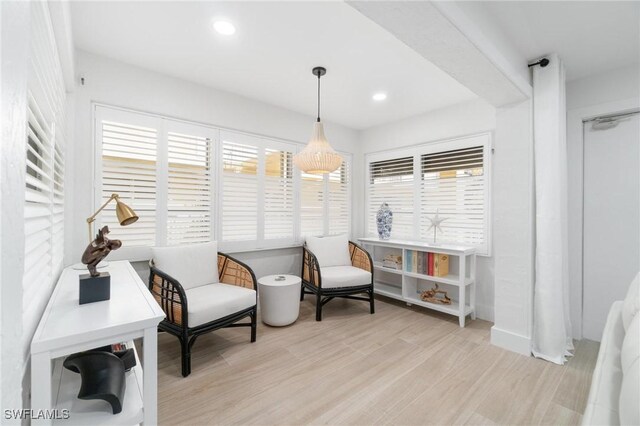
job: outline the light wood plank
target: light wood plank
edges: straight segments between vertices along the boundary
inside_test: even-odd
[[[193,347],[192,374],[187,378],[181,378],[179,344],[175,337],[162,333],[158,337],[159,420],[161,424],[252,424],[275,425],[322,424],[575,424],[580,421],[598,348],[597,342],[579,342],[573,359],[564,367],[505,351],[489,344],[491,322],[469,321],[464,329],[459,328],[456,318],[422,309],[406,307],[403,303],[384,298],[376,299],[376,314],[370,316],[367,303],[345,300],[333,300],[325,306],[322,322],[315,322],[315,310],[311,297],[302,303],[299,320],[291,326],[279,328],[259,324],[257,343],[249,343],[249,329],[224,329],[200,337]]]

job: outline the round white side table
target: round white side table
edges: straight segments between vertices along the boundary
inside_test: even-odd
[[[258,294],[260,313],[262,321],[266,324],[273,326],[283,326],[291,324],[298,318],[300,301],[301,281],[300,277],[289,275],[270,275],[260,278],[258,281],[259,290]],[[285,277],[281,280],[279,277]]]

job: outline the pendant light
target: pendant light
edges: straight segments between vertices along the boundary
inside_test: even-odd
[[[326,69],[322,67],[316,67],[311,71],[318,79],[318,111],[317,120],[314,124],[313,132],[308,144],[302,151],[294,156],[294,164],[304,172],[311,174],[321,174],[330,173],[338,169],[342,163],[342,158],[331,146],[327,140],[324,133],[323,124],[320,118],[320,77],[326,74]]]

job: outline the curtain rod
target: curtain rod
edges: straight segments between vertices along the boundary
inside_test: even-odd
[[[529,68],[536,65],[539,65],[544,68],[545,67],[550,63],[549,59],[545,58],[543,58],[537,62],[529,64],[528,66]]]

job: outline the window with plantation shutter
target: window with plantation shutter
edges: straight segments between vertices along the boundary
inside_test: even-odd
[[[105,111],[98,123],[101,151],[101,169],[102,175],[100,197],[97,201],[98,206],[114,193],[119,194],[121,200],[132,208],[139,217],[138,221],[128,226],[119,226],[115,212],[116,203],[110,203],[100,214],[96,222],[96,233],[97,227],[109,226],[111,239],[120,239],[126,248],[155,246],[156,240],[156,207],[157,185],[156,181],[158,126],[148,125],[148,117],[132,114],[119,114],[115,111],[111,113]],[[113,120],[109,115],[115,116]]]
[[[455,243],[476,247],[479,254],[490,255],[490,200],[489,196],[490,134],[480,134],[457,139],[425,144],[398,150],[396,156],[393,151],[368,155],[366,162],[368,169],[367,206],[367,235],[377,235],[376,214],[381,204],[386,201],[393,213],[391,238],[404,239],[418,239],[433,243],[434,233],[429,219],[437,213],[444,219],[437,234],[437,242]]]
[[[308,174],[301,171],[301,204],[300,211],[301,237],[312,236],[350,234],[351,206],[350,190],[351,172],[351,159],[350,155],[342,153],[344,163],[335,171],[324,175]]]
[[[443,241],[453,241],[475,246],[484,251],[485,247],[485,203],[484,146],[479,146],[421,155],[421,189],[420,224],[421,238],[426,239],[434,237],[432,233],[426,231],[430,225],[428,218],[437,212],[446,219],[441,225],[438,237]]]
[[[232,249],[247,249],[269,247],[279,244],[290,244],[295,241],[296,203],[292,157],[295,150],[295,145],[234,132],[221,132],[222,166],[221,208],[222,212],[221,241]]]
[[[292,246],[300,242],[301,236],[349,233],[351,216],[351,155],[343,153],[344,162],[338,170],[322,176],[301,173],[293,166],[293,155],[303,148],[301,144],[212,127],[103,105],[95,105],[96,179],[94,210],[115,193],[138,214],[140,220],[128,226],[119,226],[115,212],[115,203],[110,204],[96,217],[95,230],[102,226],[109,226],[112,238],[122,239],[123,247],[109,256],[112,260],[148,260],[153,246],[193,244],[217,240],[221,249],[229,252]]]
[[[368,221],[370,234],[376,233],[376,214],[383,203],[387,203],[393,214],[392,235],[396,238],[408,238],[414,236],[414,163],[413,156],[394,158],[386,160],[371,162],[369,166],[368,199]]]
[[[327,178],[328,212],[328,234],[332,235],[343,234],[349,234],[350,226],[350,194],[349,190],[350,174],[350,162],[346,157],[339,169],[329,174]]]
[[[325,183],[323,175],[308,174],[303,172],[301,174],[301,231],[302,237],[311,236],[317,236],[324,235],[324,227]]]
[[[294,188],[293,175],[292,152],[267,148],[265,152],[264,202],[264,238],[268,240],[277,239],[289,239],[293,240],[294,234]]]
[[[212,241],[212,186],[213,146],[210,137],[167,131],[168,155],[167,237],[167,245],[188,244]]]
[[[25,162],[23,170],[25,179],[24,218],[24,271],[22,285],[22,307],[22,328],[24,335],[22,349],[27,355],[30,338],[35,330],[63,265],[64,241],[64,181],[66,130],[66,108],[67,94],[47,2],[30,2],[30,14],[31,18],[27,83],[27,121],[25,131]]]
[[[222,137],[222,241],[255,241],[258,237],[258,147],[254,144],[232,142],[235,137]]]

